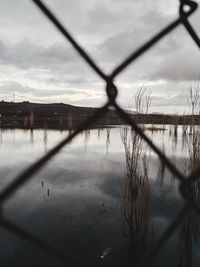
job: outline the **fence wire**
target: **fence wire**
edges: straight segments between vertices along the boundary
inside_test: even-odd
[[[42,1],[38,0],[31,0],[54,25],[57,29],[73,47],[96,74],[104,80],[105,84],[105,88],[107,95],[107,103],[103,106],[87,120],[81,124],[78,128],[42,157],[31,165],[19,175],[6,187],[0,195],[0,226],[8,231],[29,242],[46,252],[56,257],[66,264],[66,266],[80,266],[81,264],[68,256],[63,252],[55,248],[23,228],[10,221],[4,214],[4,205],[13,195],[21,187],[30,179],[65,146],[75,137],[87,128],[91,126],[95,121],[103,116],[110,106],[114,107],[119,117],[133,129],[150,147],[158,156],[163,163],[178,181],[179,183],[179,191],[185,201],[185,205],[176,217],[171,223],[151,249],[147,253],[143,258],[144,260],[137,266],[150,266],[153,262],[161,249],[191,210],[192,208],[200,215],[200,208],[198,203],[192,198],[191,187],[200,177],[200,166],[188,176],[183,175],[166,156],[147,136],[139,126],[116,102],[118,90],[114,83],[114,79],[139,57],[149,50],[154,45],[180,25],[184,26],[187,32],[197,46],[200,48],[200,39],[191,25],[188,19],[198,8],[198,4],[194,1],[186,0],[180,0],[179,11],[179,17],[158,33],[147,42],[140,47],[125,59],[114,69],[110,75],[105,74],[98,66],[95,61],[89,55],[74,38],[71,34],[59,21],[56,17]]]

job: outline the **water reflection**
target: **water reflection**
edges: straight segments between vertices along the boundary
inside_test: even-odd
[[[2,144],[3,140],[3,129],[0,129],[0,146]]]
[[[90,136],[90,130],[85,130],[84,133],[84,149],[85,153],[87,150],[87,146]]]
[[[97,130],[98,138],[98,140],[100,140],[101,134],[101,129],[99,127]]]
[[[144,144],[141,138],[138,134],[131,130],[127,127],[121,128],[121,139],[124,146],[126,163],[126,173],[122,183],[122,213],[123,219],[125,223],[125,233],[129,241],[129,246],[127,251],[130,255],[126,257],[128,261],[137,260],[143,254],[147,247],[147,241],[149,225],[149,183],[148,172],[149,158],[147,154],[145,153]]]
[[[47,152],[48,140],[48,132],[47,128],[44,128],[43,135],[44,150],[45,154]]]
[[[106,131],[106,153],[108,156],[108,151],[110,143],[110,130],[111,132],[110,128],[107,128]]]
[[[35,177],[30,182],[14,200],[10,206],[10,213],[14,221],[18,221],[29,229],[33,229],[42,236],[48,236],[59,246],[70,252],[73,257],[79,257],[84,259],[88,266],[110,266],[114,263],[116,267],[130,266],[139,261],[147,249],[152,246],[154,233],[155,240],[162,233],[178,210],[181,198],[176,190],[176,185],[167,183],[169,174],[162,165],[158,166],[158,159],[154,154],[150,154],[140,137],[129,128],[124,127],[120,130],[117,128],[91,129],[84,132],[80,135],[66,148],[40,173]],[[18,172],[23,169],[69,133],[69,131],[54,131],[45,129],[30,131],[16,130],[16,140],[13,144],[13,131],[0,131],[2,143],[1,150],[2,154],[6,155],[1,162],[1,185],[6,182],[15,165]],[[182,140],[181,127],[177,127],[177,146],[174,145],[174,128],[172,127],[170,139],[168,135],[169,129],[166,125],[166,131],[146,131],[165,153],[172,158],[173,162],[177,159],[178,167],[186,166],[187,173],[200,163],[200,142],[197,127],[194,135],[185,134],[185,150],[182,146]],[[172,255],[177,254],[177,241],[178,245],[179,257],[178,261],[180,266],[188,266],[194,264],[195,249],[199,249],[199,217],[191,211],[179,230],[179,236],[174,238],[172,243],[166,247]],[[199,201],[200,184],[196,183],[192,190],[194,198]],[[169,266],[169,261],[174,264],[174,257],[168,258],[165,250],[162,260],[167,262],[161,266]],[[100,255],[108,248],[112,248],[112,252],[99,262]],[[24,244],[22,249],[14,253],[20,257],[24,252]],[[43,266],[49,265],[47,259]],[[187,153],[187,161],[183,160]],[[8,263],[9,258],[5,248]],[[17,211],[23,210],[23,214]],[[7,264],[1,266],[13,266]]]
[[[188,126],[186,125],[182,125],[182,148],[185,149],[186,147],[187,142],[188,130]]]
[[[30,129],[30,143],[33,144],[34,142],[34,130],[32,129]]]
[[[164,181],[164,177],[166,172],[166,166],[163,161],[159,159],[159,165],[157,175],[157,181],[160,186],[162,186]],[[165,153],[165,149],[164,144],[163,142],[162,148],[162,152]]]
[[[179,126],[176,124],[174,125],[170,125],[169,128],[169,140],[172,140],[173,146],[173,147],[175,150],[177,145],[178,139],[178,130]]]

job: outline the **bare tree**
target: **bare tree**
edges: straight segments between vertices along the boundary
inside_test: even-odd
[[[195,115],[200,115],[200,85],[199,81],[195,82],[194,81],[190,81],[190,84],[188,89],[188,93],[187,100],[189,107],[190,108],[192,117],[191,122],[189,134],[194,134],[194,130],[195,130],[194,126],[196,121],[195,117],[197,116]]]
[[[190,82],[188,98],[188,104],[191,109],[192,117],[192,124],[190,127],[190,135],[184,135],[186,145],[188,150],[188,158],[185,163],[185,173],[188,175],[198,167],[200,163],[200,132],[199,125],[195,125],[194,115],[200,115],[200,90],[199,81],[195,83]],[[180,236],[178,245],[179,247],[180,260],[179,261],[179,266],[184,266],[188,267],[194,265],[193,260],[193,252],[195,248],[199,245],[200,239],[200,217],[192,208],[185,217],[180,227],[180,233],[179,231]],[[196,204],[200,204],[200,179],[190,185],[190,197]]]
[[[121,139],[125,149],[126,171],[124,178],[122,182],[122,211],[123,219],[125,223],[126,235],[129,239],[132,245],[143,250],[145,247],[147,242],[149,219],[149,193],[148,172],[149,158],[146,153],[145,145],[141,137],[136,133],[128,126],[124,126],[121,130]],[[137,91],[135,96],[133,105],[135,108],[138,114],[147,114],[151,103],[151,99],[150,92],[146,88],[142,87]]]
[[[147,114],[151,104],[151,93],[145,86],[141,86],[137,91],[134,98],[134,103],[132,103],[132,104],[135,109],[135,110],[138,114],[138,121],[141,122],[143,121],[141,119],[143,115]]]
[[[200,86],[199,81],[195,82],[193,82],[191,81],[189,86],[188,93],[187,101],[189,106],[191,109],[191,111],[192,115],[199,114],[200,112],[200,107],[199,109],[200,104],[199,99],[200,101]]]

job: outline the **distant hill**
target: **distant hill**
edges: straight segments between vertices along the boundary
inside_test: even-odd
[[[64,116],[69,113],[78,113],[76,114],[85,113],[93,113],[96,109],[97,108],[85,107],[80,107],[61,103],[43,104],[27,102],[27,101],[15,103],[13,102],[7,102],[1,101],[0,104],[0,114],[4,116],[17,116],[15,115],[22,116],[28,116],[32,111],[35,115],[36,116],[40,116],[44,117],[59,115]]]
[[[0,101],[0,128],[6,127],[33,128],[41,128],[48,127],[46,128],[64,129],[75,128],[83,122],[98,110],[98,108],[86,107],[75,106],[61,103],[43,104],[27,102],[17,102],[19,103]],[[167,115],[158,113],[146,114],[140,114],[129,110],[125,110],[128,114],[134,121],[138,123],[155,124],[200,124],[200,116],[198,115],[193,116],[189,115],[185,115],[180,116],[176,115]],[[103,127],[106,125],[119,125],[124,124],[124,122],[112,107],[95,122],[94,127],[98,126]]]
[[[73,128],[80,124],[83,120],[84,121],[95,113],[99,108],[86,107],[82,107],[65,104],[61,103],[43,104],[27,102],[17,102],[19,103],[0,101],[0,127],[9,127],[42,128],[46,127],[51,128]],[[101,125],[116,124],[121,124],[121,120],[116,114],[115,110],[108,110],[96,123]]]

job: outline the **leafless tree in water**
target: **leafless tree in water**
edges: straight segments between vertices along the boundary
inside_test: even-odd
[[[140,114],[147,114],[151,104],[151,93],[146,87],[142,86],[141,87],[137,92],[136,92],[134,101],[135,103],[135,110]]]
[[[145,86],[141,86],[141,88],[139,88],[135,95],[134,102],[134,106],[135,110],[137,113],[138,121],[142,123],[141,120],[141,115],[148,114],[148,111],[151,105],[151,93]],[[132,106],[132,103],[131,104]]]
[[[200,92],[200,85],[199,81],[195,82],[193,82],[191,81],[188,89],[188,93],[187,100],[189,107],[190,109],[191,107],[191,111],[192,115],[196,115],[195,114],[199,113],[199,108]]]
[[[193,265],[193,251],[197,244],[200,245],[200,217],[192,208],[182,223],[180,230],[180,234],[179,247],[180,257],[179,266],[192,267]],[[195,124],[193,118],[190,128],[190,133],[185,136],[186,140],[186,144],[188,152],[188,158],[185,164],[185,171],[188,175],[190,173],[200,165],[200,126]],[[190,84],[189,90],[188,103],[190,107],[192,112],[192,116],[200,114],[200,92],[199,81],[195,84]],[[191,196],[195,202],[200,204],[200,181],[198,180],[190,186],[190,192]]]
[[[188,91],[188,95],[187,100],[190,110],[191,108],[192,119],[190,129],[190,134],[192,134],[192,130],[195,129],[191,126],[195,124],[195,120],[194,116],[196,115],[200,115],[200,86],[199,81],[195,82],[192,82],[191,80],[190,85]]]
[[[192,267],[193,265],[193,251],[196,245],[200,243],[200,217],[192,208],[182,223],[180,230],[180,238],[179,245],[180,257],[179,266]],[[192,135],[193,136],[189,136],[187,144],[188,146],[189,157],[187,167],[187,172],[188,174],[197,167],[200,163],[200,133],[193,124]],[[191,196],[196,203],[200,203],[200,181],[196,181],[190,188],[190,192]]]
[[[134,247],[134,251],[138,252],[145,249],[147,242],[149,223],[149,187],[148,172],[149,158],[145,150],[145,145],[143,141],[140,136],[127,126],[124,126],[121,130],[121,140],[123,144],[125,152],[126,168],[126,172],[122,184],[122,210],[123,220],[125,223],[125,233],[129,240],[132,247]],[[151,102],[150,99],[150,95],[145,88],[141,87],[137,92],[135,98],[135,105],[137,113],[144,112],[147,114]]]

